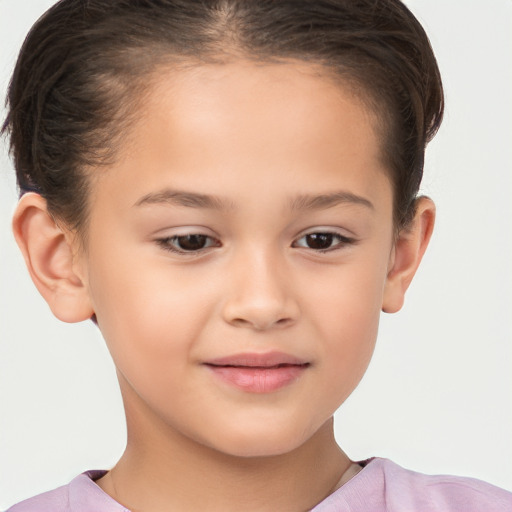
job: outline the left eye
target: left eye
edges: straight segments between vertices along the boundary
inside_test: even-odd
[[[211,237],[201,234],[188,234],[186,235],[180,235],[163,238],[157,240],[157,243],[165,249],[175,252],[183,253],[190,252],[196,252],[211,247],[219,247],[219,242]]]
[[[355,241],[348,237],[343,236],[337,233],[327,232],[319,232],[315,233],[310,233],[303,236],[294,242],[294,247],[302,247],[322,252],[322,251],[335,250],[341,246],[353,243]]]

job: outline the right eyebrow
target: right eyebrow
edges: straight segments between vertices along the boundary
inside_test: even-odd
[[[167,204],[186,207],[219,210],[223,211],[233,208],[233,204],[226,200],[217,196],[202,194],[171,189],[165,189],[160,191],[147,194],[138,200],[133,206],[141,206],[155,204]]]

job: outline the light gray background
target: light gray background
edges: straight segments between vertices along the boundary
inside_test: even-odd
[[[512,129],[512,0],[410,0],[406,2],[424,24],[430,36],[444,79],[447,104],[445,124],[429,149],[423,190],[438,203],[438,219],[433,241],[400,314],[383,316],[378,348],[364,381],[337,414],[337,438],[352,458],[359,459],[374,455],[390,457],[404,466],[425,472],[462,474],[477,477],[512,490],[512,206],[511,195]],[[30,281],[10,232],[10,217],[17,199],[12,168],[3,145],[0,160],[0,509],[28,496],[62,484],[85,469],[110,467],[122,453],[125,439],[124,419],[112,363],[93,324],[67,325],[56,321]],[[5,91],[17,50],[31,24],[53,2],[49,0],[0,0],[0,91]]]

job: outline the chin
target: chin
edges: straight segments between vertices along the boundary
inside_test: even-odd
[[[270,431],[267,429],[261,429],[257,431],[252,430],[223,432],[222,439],[218,438],[207,444],[216,450],[235,457],[247,458],[256,457],[270,457],[277,456],[292,452],[304,444],[311,436],[302,435],[289,429],[274,429]]]

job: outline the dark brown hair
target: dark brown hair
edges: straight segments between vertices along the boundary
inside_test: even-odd
[[[297,59],[321,65],[341,78],[372,105],[381,126],[383,153],[394,187],[394,221],[399,229],[411,219],[423,171],[425,146],[440,126],[443,110],[443,93],[438,67],[427,37],[419,22],[399,0],[61,0],[37,21],[24,42],[11,81],[7,98],[8,114],[2,130],[9,132],[20,192],[35,190],[47,199],[50,213],[80,231],[87,219],[88,187],[91,169],[112,161],[127,129],[138,113],[137,103],[159,65],[184,60],[201,62],[240,56],[261,60]]]

